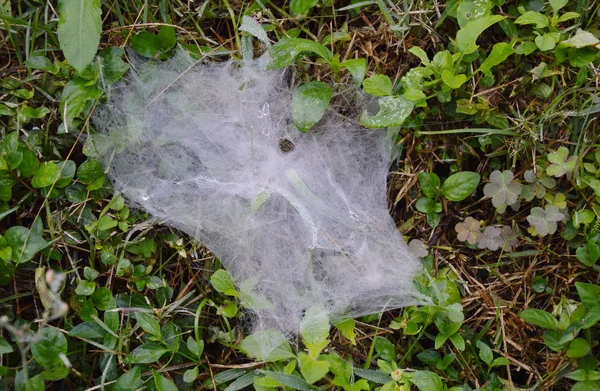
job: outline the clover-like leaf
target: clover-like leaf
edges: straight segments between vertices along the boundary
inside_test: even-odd
[[[518,197],[522,191],[522,186],[518,183],[514,182],[514,176],[512,172],[508,170],[501,172],[497,170],[490,175],[490,183],[486,184],[483,189],[484,195],[492,198],[492,203],[499,213],[505,213],[507,205],[508,206],[516,205],[518,201]]]
[[[502,247],[504,243],[504,240],[501,235],[502,233],[502,229],[494,226],[489,226],[491,227],[486,227],[477,240],[477,244],[480,249],[488,249],[492,251],[496,251]]]
[[[471,217],[467,217],[463,222],[459,223],[455,226],[455,230],[457,233],[457,237],[459,241],[465,242],[465,241],[472,245],[475,245],[479,236],[481,233],[481,222]]]
[[[555,205],[549,205],[544,208],[536,207],[532,208],[530,214],[527,218],[527,220],[535,231],[536,234],[542,237],[556,232],[557,228],[557,223],[566,217]]]
[[[556,181],[552,177],[548,176],[544,170],[537,166],[538,170],[535,172],[531,170],[526,170],[524,174],[524,179],[529,183],[523,186],[521,197],[527,202],[531,201],[535,197],[542,200],[546,194],[546,190],[554,188],[556,185]]]
[[[546,169],[546,173],[551,176],[560,177],[566,174],[569,178],[574,171],[577,160],[577,156],[573,156],[569,157],[569,150],[565,147],[561,147],[556,151],[548,154],[547,159],[551,163]]]
[[[549,205],[553,205],[560,209],[565,209],[567,206],[566,198],[565,194],[561,193],[557,193],[556,195],[550,193],[546,194],[544,198],[548,203]]]
[[[414,255],[421,258],[427,256],[428,252],[426,248],[424,243],[420,240],[418,239],[412,239],[408,244],[409,249],[411,250]]]
[[[503,251],[508,252],[512,252],[514,248],[518,243],[518,237],[516,232],[508,225],[501,226],[501,236],[504,241],[502,248]]]

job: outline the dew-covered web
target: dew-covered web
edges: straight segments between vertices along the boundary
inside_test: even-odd
[[[390,164],[391,146],[384,131],[359,128],[356,120],[334,108],[328,111],[318,125],[306,135],[297,131],[290,119],[291,92],[281,71],[259,71],[257,63],[241,66],[234,63],[198,63],[182,53],[167,62],[138,64],[110,93],[110,100],[95,113],[94,123],[98,133],[91,139],[114,185],[133,205],[146,210],[154,217],[195,237],[216,254],[233,277],[245,306],[251,308],[254,326],[277,328],[287,333],[296,333],[304,310],[316,305],[324,308],[332,321],[414,304],[420,301],[413,286],[413,278],[420,269],[420,262],[409,250],[388,213],[386,198],[386,180]],[[345,99],[356,106],[357,100]]]

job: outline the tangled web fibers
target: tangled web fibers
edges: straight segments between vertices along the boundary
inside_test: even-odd
[[[390,163],[391,147],[384,132],[359,128],[356,120],[347,119],[334,109],[328,111],[317,127],[305,135],[296,130],[290,119],[291,92],[285,80],[285,71],[259,71],[256,63],[239,66],[233,63],[200,63],[180,54],[167,62],[137,64],[136,69],[111,91],[109,100],[96,114],[94,120],[98,133],[92,140],[116,189],[137,207],[198,239],[217,255],[234,278],[244,306],[251,309],[254,327],[278,329],[289,334],[297,333],[303,312],[313,306],[322,307],[332,321],[414,304],[420,301],[412,283],[421,263],[409,250],[388,213],[386,199],[386,180]],[[357,107],[356,96],[351,104]]]

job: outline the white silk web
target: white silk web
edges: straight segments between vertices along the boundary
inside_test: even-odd
[[[277,328],[287,333],[296,333],[305,310],[316,305],[324,309],[332,321],[414,304],[421,301],[413,286],[413,278],[420,269],[420,262],[409,250],[388,213],[386,198],[386,183],[390,162],[391,146],[384,131],[364,129],[334,108],[329,110],[317,126],[306,135],[297,131],[290,119],[291,92],[281,71],[259,71],[255,63],[241,67],[233,63],[198,63],[182,53],[167,62],[138,64],[111,92],[109,101],[96,112],[94,122],[98,133],[92,140],[115,188],[137,207],[198,239],[217,255],[233,277],[245,306],[254,314],[254,326]]]

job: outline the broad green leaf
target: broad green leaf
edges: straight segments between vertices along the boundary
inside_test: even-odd
[[[329,369],[329,362],[325,361],[321,361],[314,359],[303,353],[300,353],[298,356],[300,370],[305,380],[310,384],[312,384],[321,379],[328,373]]]
[[[385,338],[380,336],[376,336],[374,341],[374,345],[375,351],[379,354],[380,358],[388,362],[396,362],[396,353],[395,346],[389,340]]]
[[[375,96],[387,96],[392,95],[392,89],[393,87],[391,79],[387,76],[382,74],[377,74],[368,78],[363,81],[363,90],[368,93]]]
[[[257,21],[253,18],[245,14],[242,18],[242,23],[239,28],[240,31],[246,32],[250,34],[269,47],[271,44],[264,27]]]
[[[100,75],[102,80],[107,84],[112,84],[118,81],[129,69],[129,65],[122,60],[124,52],[122,48],[112,46],[102,50],[99,55]]]
[[[31,183],[34,188],[40,188],[50,186],[57,181],[60,177],[60,168],[56,163],[49,162],[42,163],[33,177]]]
[[[193,337],[189,336],[187,340],[186,345],[189,350],[200,359],[203,353],[204,349],[204,341],[202,340],[196,341]]]
[[[426,53],[423,49],[417,46],[412,46],[408,51],[412,54],[418,57],[424,65],[429,65],[430,61],[427,54]]]
[[[170,26],[162,26],[157,35],[146,31],[143,31],[133,36],[131,40],[132,46],[137,52],[143,56],[148,58],[165,59],[169,57],[168,53],[176,44],[176,36],[174,27]]]
[[[409,373],[408,376],[409,381],[417,387],[421,391],[443,391],[444,389],[443,383],[438,375],[432,372],[428,371],[414,371],[416,372]]]
[[[280,360],[283,360],[294,357],[286,337],[280,331],[274,330],[266,330],[262,331],[259,331],[245,338],[240,345],[240,349],[249,356],[260,361],[272,362]]]
[[[177,386],[173,382],[162,375],[157,371],[154,369],[152,369],[153,378],[154,380],[154,384],[156,388],[156,391],[178,391],[178,390]]]
[[[359,59],[349,59],[342,62],[341,65],[347,69],[351,75],[355,83],[359,85],[363,82],[364,78],[367,68],[367,61],[363,57]]]
[[[542,310],[529,308],[523,311],[519,315],[522,319],[528,322],[541,327],[554,330],[561,328],[558,321],[552,314]]]
[[[561,42],[561,46],[564,46],[577,48],[581,48],[589,46],[594,46],[598,49],[600,49],[600,40],[596,36],[589,32],[579,28],[574,36],[566,40]]]
[[[442,79],[444,83],[445,84],[452,89],[456,89],[462,86],[467,80],[467,79],[466,75],[462,74],[454,74],[454,73],[446,69],[442,71]]]
[[[236,290],[234,282],[230,274],[226,271],[222,269],[218,269],[210,278],[210,282],[217,291],[221,293],[229,296],[238,297],[239,295],[238,291]]]
[[[423,212],[421,213],[426,213],[434,212],[435,205],[435,201],[432,199],[428,197],[423,197],[418,199],[415,205],[418,211]]]
[[[322,117],[326,110],[333,95],[333,89],[326,83],[318,81],[314,81],[302,85],[294,90],[291,105],[291,112],[293,121],[296,126],[301,132],[305,132],[311,129]]]
[[[40,55],[35,55],[29,57],[25,63],[29,68],[36,69],[47,71],[55,71],[54,67],[51,61],[47,57]]]
[[[462,28],[458,32],[456,36],[456,44],[460,52],[464,55],[473,53],[478,49],[478,45],[476,43],[477,38],[488,28],[506,17],[498,15],[489,15],[470,21]]]
[[[4,337],[0,336],[0,355],[9,354],[7,353],[11,353],[15,350],[13,348]]]
[[[67,127],[70,132],[72,123],[75,118],[80,116],[90,103],[101,96],[102,91],[94,85],[90,86],[87,81],[81,78],[77,78],[69,81],[64,88],[61,97],[60,112]]]
[[[137,323],[143,330],[152,335],[157,337],[161,337],[161,331],[160,324],[149,314],[145,312],[135,312],[135,316]]]
[[[600,307],[600,286],[592,284],[586,283],[576,282],[575,285],[580,299],[583,304],[590,309],[594,307]]]
[[[479,69],[486,75],[490,73],[492,68],[500,64],[506,60],[514,52],[512,44],[502,42],[494,44],[494,45],[490,53],[486,59],[481,65]]]
[[[154,343],[146,343],[135,348],[125,359],[124,362],[131,364],[146,364],[153,363],[159,360],[162,355],[169,351],[161,346]]]
[[[535,41],[536,45],[540,51],[548,51],[554,49],[556,45],[558,39],[557,34],[553,33],[545,33],[547,34],[539,35],[537,36],[534,41]]]
[[[532,11],[527,11],[516,19],[514,22],[516,24],[526,25],[531,24],[535,25],[536,28],[541,29],[547,27],[549,24],[549,19],[544,15],[538,12]]]
[[[580,16],[580,14],[576,12],[567,12],[563,14],[558,18],[558,22],[561,23],[572,19],[579,18]]]
[[[4,170],[0,170],[0,201],[10,201],[12,197],[12,187],[16,184],[16,180],[10,172]]]
[[[462,201],[473,193],[477,187],[480,181],[480,175],[476,173],[468,171],[459,172],[452,175],[445,180],[442,186],[442,192],[445,198],[451,201]]]
[[[299,14],[304,14],[306,13],[315,6],[316,6],[319,0],[291,0],[290,3],[290,8],[294,13]]]
[[[76,166],[75,162],[71,160],[63,161],[57,164],[60,170],[60,175],[58,180],[56,181],[55,186],[57,188],[63,188],[70,184],[75,175],[76,171]]]
[[[360,122],[365,126],[371,128],[381,128],[402,126],[401,125],[411,113],[414,107],[414,103],[398,96],[387,96],[379,99],[379,112],[375,115],[372,116],[365,112],[361,115]]]
[[[97,51],[101,36],[102,29],[101,10],[100,0],[60,0],[58,3],[58,9],[60,17],[57,31],[60,47],[69,63],[80,73],[92,62]]]
[[[104,338],[107,332],[101,325],[94,321],[90,321],[81,323],[74,327],[69,331],[69,335],[73,337],[79,337],[87,339],[99,339]]]
[[[302,336],[304,344],[308,347],[310,358],[316,358],[323,348],[327,346],[328,343],[329,327],[330,329],[328,317],[323,307],[312,306],[306,311],[300,325],[300,333]]]
[[[199,374],[199,369],[197,366],[193,368],[185,371],[183,377],[184,382],[189,383],[193,383],[197,378]]]
[[[576,249],[576,253],[577,259],[583,264],[589,267],[593,267],[600,258],[600,247],[594,242],[590,240],[584,245]]]
[[[567,357],[572,358],[578,358],[582,357],[586,355],[590,352],[591,348],[589,344],[586,339],[580,338],[575,338],[570,344],[568,349],[566,353]]]
[[[80,182],[87,185],[87,190],[96,190],[102,187],[105,181],[105,174],[101,164],[97,160],[89,159],[80,165],[77,171],[77,176]]]
[[[334,323],[334,325],[342,334],[345,337],[351,341],[354,346],[356,344],[355,323],[354,319],[350,318],[348,319]]]
[[[75,290],[75,294],[86,296],[90,296],[94,291],[96,287],[96,283],[93,281],[81,280]]]
[[[495,2],[490,0],[462,0],[459,4],[456,10],[456,17],[460,27],[462,27],[471,20],[474,20],[486,15],[489,15],[491,11],[495,4]]]
[[[62,362],[60,355],[63,354],[67,354],[68,346],[67,340],[63,333],[56,328],[52,327],[44,327],[38,335],[38,339],[32,344],[31,349],[33,356],[38,364],[46,368],[50,368]]]
[[[39,167],[39,160],[35,152],[28,148],[23,146],[19,146],[18,150],[22,157],[21,161],[18,167],[22,177],[28,178],[34,175],[37,171]]]
[[[139,366],[135,366],[122,375],[121,375],[117,381],[114,386],[113,391],[127,391],[136,390],[142,386],[143,382],[141,378],[141,370]]]
[[[491,365],[491,364],[493,360],[493,353],[490,347],[486,344],[480,340],[477,341],[477,346],[479,349],[479,356],[487,365]]]
[[[262,370],[259,372],[283,385],[293,390],[308,391],[317,391],[318,388],[309,384],[301,378],[295,375],[272,371]]]
[[[329,63],[333,60],[333,56],[330,50],[319,43],[307,39],[297,38],[284,38],[271,47],[270,50],[272,61],[268,68],[275,69],[284,68],[293,64],[298,56],[303,53],[309,53],[322,58]]]
[[[568,0],[549,0],[549,2],[552,8],[555,13],[559,11],[561,9],[568,4]]]
[[[32,259],[36,253],[40,251],[50,244],[42,238],[39,234],[35,233],[24,227],[20,226],[13,226],[5,232],[4,237],[8,246],[12,248],[12,259],[17,264],[26,262]]]

